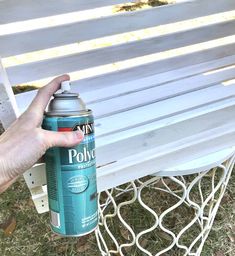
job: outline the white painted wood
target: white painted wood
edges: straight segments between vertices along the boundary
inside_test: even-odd
[[[179,56],[138,66],[131,68],[113,72],[107,74],[96,76],[89,78],[76,81],[72,81],[72,86],[73,90],[81,93],[93,91],[99,89],[105,88],[109,86],[119,85],[122,84],[127,87],[131,84],[136,80],[146,79],[147,77],[151,77],[156,76],[159,83],[162,83],[175,80],[176,79],[197,74],[211,70],[222,66],[231,65],[235,63],[235,55],[232,54],[235,52],[235,44],[229,44],[229,45],[217,47],[211,49],[195,52],[195,53],[179,55]],[[89,102],[93,100],[90,98]]]
[[[231,97],[224,100],[219,101],[188,110],[184,112],[139,126],[134,128],[113,134],[110,134],[96,139],[96,144],[98,149],[97,154],[98,164],[103,165],[110,162],[114,162],[125,157],[127,157],[146,149],[149,149],[166,144],[177,138],[181,138],[198,133],[206,129],[210,129],[213,127],[218,126],[224,123],[229,122],[228,117],[232,117],[234,110],[235,98]]]
[[[45,164],[43,163],[39,163],[41,164],[37,164],[30,169],[26,171],[23,175],[27,185],[30,190],[32,197],[33,200],[38,213],[43,213],[49,211],[48,204],[47,188],[46,185],[47,184],[46,177]]]
[[[30,189],[40,187],[47,184],[46,177],[44,170],[44,165],[43,163],[39,163],[39,164],[34,165],[34,167],[33,167],[25,173],[24,172],[24,177],[27,185]]]
[[[131,105],[125,106],[128,108],[135,104],[133,102],[137,100],[135,96],[139,95],[140,97],[137,103],[136,101],[136,106],[140,106],[145,101],[151,102],[151,97],[153,101],[157,101],[165,99],[168,97],[176,96],[184,92],[189,92],[198,89],[208,87],[217,82],[222,82],[226,80],[233,79],[235,76],[233,72],[228,70],[222,70],[218,73],[207,75],[201,74],[194,76],[188,72],[184,70],[177,70],[173,72],[169,72],[148,77],[141,79],[130,81],[132,82],[121,83],[118,85],[111,86],[104,88],[91,91],[92,92],[81,93],[82,98],[89,104],[91,105],[100,101],[99,108],[104,104],[110,102],[111,104],[116,102],[119,96],[121,100],[129,97],[127,94],[133,93],[130,95],[129,102],[132,97],[134,101],[129,103]],[[145,100],[144,95],[151,90],[147,88],[157,87],[155,86],[162,86],[159,88],[155,88],[152,92],[156,91],[156,95],[150,95]],[[201,64],[198,70],[195,66],[194,72],[198,72],[202,68]],[[115,112],[115,105],[113,110],[109,109],[110,113]],[[104,113],[99,113],[107,116],[108,112]],[[147,90],[141,94],[140,90]],[[124,108],[124,106],[120,106],[119,109]],[[211,63],[210,69],[213,65]],[[186,75],[186,78],[182,77]],[[115,98],[113,102],[111,101]]]
[[[158,75],[134,81],[131,83],[117,85],[81,94],[82,98],[87,104],[89,108],[94,109],[95,118],[99,118],[111,115],[139,107],[156,102],[162,101],[170,98],[178,96],[201,89],[213,86],[216,83],[218,83],[235,78],[235,68],[230,68],[206,75],[202,74],[185,78],[176,79],[172,82],[168,81],[168,83],[159,81]],[[27,105],[26,99],[27,95],[31,101],[32,97],[36,92],[24,93],[18,102],[22,109],[22,104]],[[125,104],[120,104],[121,101]],[[93,103],[89,103],[90,100]]]
[[[99,192],[126,182],[133,178],[145,176],[147,172],[151,174],[161,168],[158,166],[170,167],[174,166],[174,163],[184,163],[188,159],[192,160],[198,157],[205,156],[204,152],[200,153],[200,147],[203,145],[193,145],[198,142],[198,138],[203,138],[203,133],[207,135],[211,133],[218,132],[215,136],[217,140],[218,134],[222,133],[222,137],[217,142],[213,139],[213,146],[206,148],[205,152],[211,153],[220,150],[220,147],[227,146],[220,142],[224,137],[224,132],[229,128],[228,133],[232,128],[234,132],[234,122],[235,98],[228,100],[213,104],[199,108],[195,111],[190,111],[164,120],[164,122],[156,122],[146,126],[141,129],[133,129],[133,134],[125,135],[122,133],[116,136],[116,140],[119,137],[120,142],[114,140],[113,136],[109,136],[96,140],[97,148],[97,156],[98,166],[103,164],[105,166],[97,168],[98,178],[98,190]],[[146,167],[149,165],[152,172],[144,166],[138,166],[146,160],[144,156],[151,152],[150,157],[154,157],[154,165],[148,161]],[[44,175],[45,169],[42,164],[36,175]],[[229,136],[225,142],[233,143],[233,136],[229,141]],[[29,170],[24,175],[28,175],[34,170]],[[125,171],[121,172],[124,164],[125,166]],[[173,175],[170,172],[163,175]],[[121,169],[116,170],[120,165],[122,165]],[[137,165],[132,166],[136,160]],[[184,148],[185,142],[187,149]],[[26,180],[30,180],[29,176]],[[144,154],[140,155],[141,151]],[[184,174],[188,172],[185,170]],[[191,140],[193,143],[191,146]]]
[[[49,211],[48,197],[47,192],[42,192],[44,193],[41,193],[37,195],[32,195],[32,199],[39,214],[44,213]]]
[[[206,51],[202,51],[173,58],[167,59],[167,62],[163,61],[152,63],[148,65],[136,66],[138,67],[128,70],[124,70],[122,71],[95,77],[90,79],[86,79],[77,81],[72,81],[72,90],[81,94],[82,98],[88,103],[93,103],[97,101],[103,100],[117,94],[116,87],[119,93],[135,91],[140,85],[144,88],[148,88],[154,79],[156,80],[156,84],[161,84],[174,81],[186,77],[191,77],[194,75],[210,71],[210,70],[231,65],[235,63],[235,55],[230,56],[219,59],[216,58],[232,54],[235,50],[235,43],[230,46],[222,47],[218,47],[218,49],[211,49]],[[32,91],[23,93],[16,95],[16,101],[21,113],[27,108],[35,96],[37,91]],[[211,58],[215,58],[213,61],[202,63],[196,65],[188,66],[189,62],[190,64],[201,62],[204,60],[211,60]],[[176,69],[177,67],[181,67],[186,66],[185,68]],[[112,92],[109,87],[114,87]],[[147,78],[146,74],[152,74]],[[167,71],[169,72],[160,73],[163,71]]]
[[[176,171],[172,168],[165,171],[159,171],[161,168],[165,168],[168,166],[173,166],[192,161],[193,164],[197,166],[203,162],[208,161],[207,156],[211,154],[218,157],[218,153],[221,157],[220,149],[227,154],[228,158],[231,153],[232,143],[231,139],[235,139],[234,129],[229,135],[224,135],[213,137],[211,133],[208,141],[207,138],[207,133],[205,132],[188,140],[188,144],[185,149],[185,141],[171,143],[165,147],[161,147],[156,150],[151,150],[135,156],[123,159],[119,161],[97,169],[97,185],[98,193],[127,182],[147,175],[151,175],[157,171],[159,172],[154,175],[161,176],[186,175],[194,172],[193,168],[188,170],[187,168]],[[206,165],[212,168],[219,158],[214,158],[214,162]],[[45,169],[40,173],[44,176]],[[228,126],[224,126],[223,129],[228,129]],[[205,144],[205,148],[201,146]],[[219,159],[223,161],[223,157]],[[44,208],[42,212],[46,211]]]
[[[58,74],[80,70],[106,64],[155,53],[172,49],[186,46],[220,38],[226,36],[233,35],[234,33],[235,20],[231,21],[225,22],[185,31],[179,32],[164,36],[156,37],[125,44],[88,51],[83,53],[70,55],[68,56],[55,58],[48,60],[36,62],[8,68],[7,70],[12,84],[19,84],[28,81],[32,81],[50,76],[58,75]],[[63,62],[63,66],[59,64]]]
[[[235,78],[235,68],[231,68],[231,69],[209,75],[200,75],[188,78],[183,79],[165,84],[158,84],[156,76],[155,78],[145,81],[135,81],[132,89],[132,93],[129,93],[130,88],[120,87],[119,86],[111,87],[99,90],[92,93],[88,93],[84,94],[83,99],[88,103],[91,94],[95,100],[96,94],[101,95],[108,97],[114,97],[107,100],[94,102],[93,104],[87,104],[90,109],[94,109],[94,115],[99,118],[116,114],[121,112],[126,111],[140,107],[157,102],[163,101],[167,99],[171,98],[202,89],[211,87],[216,83],[218,83]],[[145,83],[145,86],[150,88],[145,90],[140,86]],[[221,88],[221,93],[223,90]],[[123,95],[119,94],[123,93]]]
[[[84,0],[53,0],[47,1],[47,3],[43,0],[32,1],[30,0],[21,0],[20,2],[17,0],[0,0],[0,24],[2,24],[19,21],[44,17],[62,14],[71,12],[80,11],[111,5],[123,3],[128,2],[127,0],[88,0],[90,1]]]
[[[225,125],[221,127],[202,132],[202,133],[180,141],[170,143],[162,147],[158,147],[155,149],[143,152],[120,160],[120,161],[104,166],[99,172],[98,168],[98,184],[99,192],[127,182],[127,180],[131,180],[155,173],[159,174],[158,171],[163,170],[192,160],[206,155],[215,152],[234,146],[235,136],[234,127],[234,123],[229,125]],[[173,173],[161,172],[161,175],[166,176],[171,176]],[[182,176],[190,173],[181,173]]]
[[[209,108],[215,108],[215,103],[207,106],[207,109],[200,106],[193,111],[183,112],[186,114],[179,114],[174,116],[180,120],[172,118],[167,118],[143,125],[130,130],[126,130],[115,134],[105,136],[101,138],[97,138],[96,144],[97,146],[97,164],[101,166],[111,162],[115,162],[143,151],[166,145],[175,140],[180,140],[197,134],[204,131],[212,129],[229,123],[234,122],[233,116],[235,110],[234,106],[222,107],[219,109],[213,111]],[[172,122],[168,126],[168,122]],[[235,102],[233,97],[233,104]]]
[[[173,174],[171,175],[173,176],[180,175],[181,172],[186,173],[184,172],[193,173],[198,173],[207,170],[209,170],[218,166],[222,163],[224,162],[231,157],[232,157],[235,152],[235,148],[233,147],[229,147],[229,148],[210,154],[183,164],[174,167],[163,171],[165,174],[165,172]],[[161,171],[157,173],[156,172],[156,176],[161,176]]]
[[[193,92],[184,94],[180,96],[167,99],[166,100],[150,104],[134,109],[103,118],[98,118],[96,121],[96,130],[97,138],[108,134],[113,134],[120,131],[133,128],[134,127],[175,115],[203,105],[211,103],[224,99],[235,96],[235,85],[231,85],[226,87],[220,84],[218,84],[211,87]],[[122,104],[126,104],[123,101]]]
[[[182,122],[184,121],[185,125],[181,130],[182,130],[181,136],[183,137],[190,133],[196,133],[197,124],[200,124],[199,129],[206,129],[218,125],[219,122],[223,123],[227,120],[233,120],[235,100],[230,92],[225,95],[222,94],[222,89],[213,93],[213,90],[202,91],[201,93],[208,96],[202,101],[201,101],[200,92],[187,95],[184,97],[179,97],[165,101],[159,102],[158,106],[149,111],[152,118],[147,119],[141,115],[146,112],[143,107],[142,112],[135,110],[135,113],[129,112],[129,122],[125,116],[128,112],[120,114],[119,116],[114,116],[101,119],[96,119],[96,131],[97,137],[96,141],[97,147],[97,159],[98,165],[100,165],[117,160],[140,151],[140,149],[144,149],[154,147],[168,142],[178,136],[179,136],[180,127],[175,125],[175,123]],[[131,118],[135,119],[138,115],[140,120],[138,127],[124,130],[125,126],[132,125]],[[123,132],[114,132],[115,130],[110,131],[109,128],[116,128],[120,130],[120,124]],[[196,117],[212,112],[214,113],[200,119]],[[180,102],[185,102],[187,99],[187,104],[184,104],[184,108],[178,106]],[[165,116],[161,109],[165,109],[166,108]],[[187,131],[187,127],[190,127],[191,124],[193,128],[192,128]],[[154,113],[153,109],[158,109],[159,111]],[[140,126],[142,120],[146,124]],[[157,133],[157,129],[161,131],[161,133]],[[227,101],[222,96],[226,96]],[[225,112],[224,108],[228,108]],[[104,127],[104,122],[107,125]],[[192,118],[195,118],[193,122]],[[234,106],[230,108],[229,106]]]
[[[70,12],[79,11],[105,6],[123,3],[130,2],[129,0],[88,0],[90,1],[82,0],[72,0],[68,1],[64,0],[52,0],[48,1],[46,5],[43,0],[32,1],[28,0],[21,0],[20,3],[16,0],[1,0],[0,5],[0,24],[8,23],[13,22],[44,17],[66,13]],[[206,0],[201,1],[190,1],[188,0],[186,4],[181,3],[177,1],[179,4],[167,8],[160,7],[161,9],[156,15],[160,19],[158,23],[162,24],[174,22],[184,19],[196,18],[199,14],[197,13],[198,9],[203,17],[204,16],[211,14],[233,10],[234,6],[234,2],[231,0],[227,0],[222,2],[218,0],[214,0],[212,5],[210,5],[210,0]],[[200,11],[200,3],[203,6]],[[159,16],[160,11],[163,14]],[[168,15],[173,13],[176,15]],[[180,16],[185,15],[182,17]]]
[[[13,92],[6,73],[0,58],[0,121],[3,126],[5,129],[9,127],[12,122],[17,118],[18,114],[18,109],[16,103],[15,96],[14,98]]]
[[[226,11],[235,9],[235,2],[232,0],[227,0],[224,2],[217,0],[213,1],[213,7],[211,4],[211,0],[206,0],[202,1],[194,1],[172,5],[148,9],[135,12],[125,12],[125,13],[108,17],[70,24],[49,28],[3,36],[0,37],[0,54],[3,57],[49,48],[63,45],[97,38],[141,29],[175,22],[211,14],[221,11]]]

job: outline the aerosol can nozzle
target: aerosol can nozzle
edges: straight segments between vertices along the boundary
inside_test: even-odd
[[[61,83],[61,88],[62,92],[70,92],[71,88],[71,86],[70,81],[65,81]]]

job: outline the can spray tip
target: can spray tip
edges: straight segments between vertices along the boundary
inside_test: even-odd
[[[71,90],[71,86],[70,81],[63,81],[61,84],[61,88],[62,92],[69,92]]]

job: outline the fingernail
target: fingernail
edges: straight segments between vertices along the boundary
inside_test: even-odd
[[[75,132],[76,136],[79,141],[83,140],[84,136],[84,133],[82,131],[78,130],[76,131]]]

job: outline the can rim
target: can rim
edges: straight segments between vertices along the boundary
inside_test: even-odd
[[[87,110],[78,111],[74,111],[58,112],[54,111],[46,112],[45,110],[44,114],[45,116],[52,117],[70,117],[85,116],[90,115],[92,114],[92,110],[91,109],[87,109]]]

